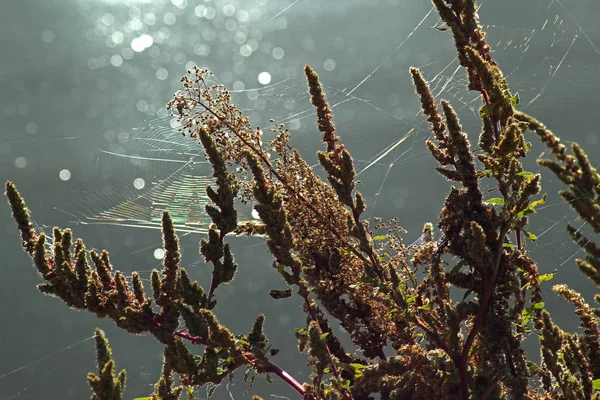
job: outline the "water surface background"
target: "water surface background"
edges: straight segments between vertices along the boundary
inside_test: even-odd
[[[150,269],[161,268],[154,251],[160,247],[160,231],[125,222],[90,224],[102,212],[146,192],[166,176],[180,176],[174,163],[138,159],[149,154],[148,140],[134,141],[130,138],[168,138],[158,155],[180,161],[196,156],[188,140],[172,129],[164,107],[187,69],[196,64],[214,70],[216,80],[234,90],[234,98],[257,126],[267,127],[271,118],[289,125],[295,143],[312,163],[320,143],[301,68],[308,62],[318,71],[334,109],[336,126],[362,172],[360,188],[369,202],[368,216],[399,217],[409,243],[416,239],[424,222],[435,221],[449,185],[432,170],[435,165],[423,143],[429,136],[407,73],[410,66],[421,67],[438,99],[447,98],[458,111],[473,144],[478,138],[477,111],[481,104],[477,95],[465,92],[465,76],[457,66],[450,33],[432,29],[440,23],[428,1],[383,0],[322,2],[313,0],[159,1],[27,0],[0,4],[0,178],[13,180],[27,200],[37,226],[48,233],[54,225],[69,227],[92,248],[109,248],[114,266],[129,275],[136,269],[148,278]],[[8,206],[0,204],[0,314],[4,323],[0,335],[0,399],[80,399],[90,396],[84,378],[94,367],[93,327],[100,326],[111,340],[118,368],[128,369],[127,398],[149,395],[161,369],[161,348],[150,336],[133,337],[88,314],[67,309],[60,301],[41,295],[34,286],[41,281],[21,248]],[[600,55],[599,5],[596,1],[494,1],[481,2],[480,16],[491,44],[513,90],[521,96],[520,108],[540,118],[566,142],[579,141],[597,165],[599,134],[597,126]],[[307,379],[306,357],[295,352],[294,328],[304,322],[298,299],[274,301],[268,296],[269,289],[284,288],[260,239],[236,238],[231,240],[240,267],[236,282],[218,291],[217,317],[236,333],[247,332],[259,312],[267,313],[267,333],[274,347],[282,350],[275,361],[299,379]],[[591,301],[596,289],[573,266],[577,250],[566,237],[564,225],[584,226],[555,194],[561,186],[547,173],[542,185],[549,196],[548,205],[532,218],[531,229],[540,239],[530,247],[543,273],[558,269],[556,281],[567,282]],[[215,398],[247,398],[252,394],[294,397],[293,391],[278,382],[270,386],[260,377],[248,394],[239,373],[233,383],[218,389]],[[200,233],[182,235],[184,264],[196,280],[209,285],[211,269],[200,261],[197,250]],[[577,329],[569,306],[549,292],[545,301],[568,330]],[[374,165],[369,161],[410,132],[405,140]],[[534,159],[545,150],[531,137],[534,148],[526,164],[536,171]],[[186,173],[207,174],[207,166],[194,162]],[[146,188],[137,191],[134,181],[142,178]]]

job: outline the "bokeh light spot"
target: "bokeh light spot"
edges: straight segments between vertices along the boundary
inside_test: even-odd
[[[330,72],[334,70],[336,66],[336,62],[335,61],[331,59],[327,59],[324,63],[324,68],[325,70]]]
[[[25,168],[27,165],[27,160],[25,157],[21,156],[18,157],[14,159],[14,165],[18,168]]]
[[[115,53],[112,57],[111,55],[111,65],[113,65],[115,67],[120,67],[123,63],[123,59],[120,55],[116,54]]]
[[[66,181],[70,180],[71,176],[71,172],[67,169],[62,169],[59,173],[59,177],[62,181]]]
[[[135,188],[139,190],[143,189],[145,186],[145,180],[142,178],[136,178],[133,183]]]
[[[280,60],[284,57],[285,53],[283,49],[280,47],[274,47],[272,51],[272,55],[276,60]]]
[[[168,78],[168,71],[164,68],[158,68],[156,72],[156,77],[160,80],[164,80]]]
[[[160,248],[156,248],[158,249],[155,249],[153,254],[155,258],[155,259],[160,260],[164,259],[165,253],[164,249]]]
[[[234,5],[229,3],[223,6],[223,14],[227,16],[232,16],[234,15],[236,10]]]
[[[245,44],[240,47],[240,54],[246,57],[249,57],[252,53],[253,52],[252,48],[249,44]]]
[[[33,134],[37,133],[38,129],[38,128],[37,124],[31,122],[25,125],[25,131],[29,134]]]
[[[136,52],[141,52],[152,45],[153,43],[153,37],[147,34],[144,34],[140,36],[135,38],[131,41],[131,48]]]
[[[51,43],[55,41],[56,36],[54,32],[50,30],[47,30],[42,33],[42,40],[46,43]]]
[[[259,73],[258,78],[259,83],[265,85],[266,85],[270,83],[272,78],[270,73],[265,71]]]

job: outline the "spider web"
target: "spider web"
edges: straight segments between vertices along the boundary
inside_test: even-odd
[[[137,128],[128,133],[120,135],[110,150],[98,149],[95,172],[100,193],[91,193],[66,205],[64,212],[75,217],[78,224],[101,224],[145,228],[160,229],[163,210],[168,210],[178,231],[204,233],[208,224],[204,212],[204,206],[209,200],[204,189],[213,182],[204,167],[207,163],[198,144],[191,140],[183,140],[180,133],[173,126],[175,121],[167,117],[147,120]]]
[[[188,138],[182,138],[172,118],[162,109],[133,130],[114,135],[107,135],[104,143],[94,150],[92,174],[94,185],[73,194],[72,200],[56,208],[67,215],[70,226],[101,225],[114,229],[125,227],[132,229],[160,229],[160,215],[164,209],[170,210],[178,232],[193,234],[206,232],[208,221],[203,209],[207,201],[204,189],[210,182],[210,169],[198,144]],[[369,202],[368,216],[401,214],[401,209],[413,195],[396,182],[410,178],[410,168],[432,168],[434,163],[424,164],[420,160],[430,159],[423,142],[429,137],[427,125],[419,113],[416,98],[409,105],[393,94],[399,90],[412,91],[405,67],[401,72],[394,64],[410,50],[413,41],[420,37],[432,35],[432,27],[440,25],[435,12],[426,9],[402,37],[387,51],[369,60],[363,74],[354,75],[340,84],[330,84],[323,78],[327,96],[334,109],[335,121],[348,147],[360,150],[356,163],[362,191]],[[505,72],[512,90],[519,93],[523,111],[543,113],[547,110],[572,112],[578,108],[580,95],[599,89],[589,82],[595,78],[600,57],[597,44],[598,31],[589,30],[596,22],[586,19],[585,11],[592,4],[582,0],[569,3],[570,10],[559,0],[547,1],[529,1],[528,11],[535,9],[537,13],[526,12],[521,2],[507,2],[505,6],[514,8],[515,19],[484,26],[498,62]],[[233,90],[235,99],[257,125],[268,127],[268,117],[290,126],[295,143],[309,159],[319,145],[315,135],[314,115],[302,74],[297,74],[260,88]],[[478,111],[481,104],[479,96],[466,91],[466,76],[447,47],[449,38],[441,31],[438,38],[440,49],[428,49],[428,57],[418,52],[415,63],[423,71],[437,100],[445,98],[457,109],[467,132],[477,132]],[[537,233],[538,242],[528,244],[530,251],[556,259],[555,267],[564,266],[581,251],[564,235],[564,225],[568,223],[585,230],[584,223],[573,216],[567,205],[545,186],[550,199],[532,222],[532,230]],[[36,398],[42,389],[42,383],[64,362],[56,358],[91,338],[87,338],[17,367],[0,373],[0,385],[15,380],[20,389],[3,391],[3,399]],[[303,1],[289,1],[266,17],[267,21],[293,20],[301,15]],[[484,1],[480,11],[483,22],[493,20],[493,2]],[[20,378],[23,371],[44,369],[35,382]],[[377,129],[378,141],[369,137],[373,132],[364,133],[375,120],[386,129]],[[433,186],[437,195],[448,192],[438,176]],[[543,152],[543,148],[532,138],[535,150]],[[153,251],[157,245],[133,251]],[[251,218],[249,211],[242,218]]]
[[[97,150],[95,175],[100,187],[76,197],[73,201],[56,208],[74,217],[71,224],[98,224],[159,229],[162,210],[170,210],[178,231],[189,233],[205,233],[209,222],[204,214],[204,206],[208,200],[203,190],[210,181],[210,169],[206,165],[202,152],[194,141],[181,137],[172,118],[166,116],[165,110],[159,110],[159,117],[151,117],[134,130],[120,134],[115,142]],[[357,160],[359,177],[372,171],[383,177],[371,197],[370,215],[375,215],[379,198],[394,170],[414,157],[426,154],[422,147],[423,138],[427,136],[427,126],[414,115],[399,115],[372,96],[361,94],[368,86],[397,79],[398,72],[390,72],[386,64],[401,52],[412,37],[431,30],[431,26],[437,25],[435,12],[431,8],[397,46],[357,83],[340,88],[324,84],[339,125],[339,113],[354,107],[350,113],[389,121],[387,129],[396,134],[386,138],[388,145]],[[556,2],[557,7],[548,6],[542,23],[534,28],[510,27],[499,25],[484,26],[493,49],[499,54],[519,55],[507,75],[513,91],[518,91],[527,102],[524,108],[529,110],[544,106],[544,93],[549,89],[579,37],[586,37],[591,46],[595,46],[577,21],[565,13],[562,3]],[[314,125],[315,112],[310,105],[303,76],[297,75],[257,90],[234,90],[239,104],[249,103],[246,110],[254,114],[254,121],[264,126],[266,116],[287,124],[302,135]],[[454,57],[449,57],[446,62],[438,60],[419,66],[425,72],[436,98],[447,98],[463,116],[466,110],[476,119],[480,101],[479,97],[465,90],[466,77]],[[358,132],[343,132],[346,143],[352,148],[353,141],[359,145],[365,143]],[[526,82],[520,81],[522,70],[532,64],[536,72],[533,81],[529,75]],[[532,44],[537,51],[545,51],[543,58],[530,56]],[[280,13],[293,12],[294,1]]]

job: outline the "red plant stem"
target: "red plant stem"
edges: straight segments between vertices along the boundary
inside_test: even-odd
[[[502,226],[500,230],[496,252],[496,256],[491,277],[487,281],[483,296],[481,300],[479,309],[471,330],[464,345],[459,359],[457,360],[461,385],[461,392],[463,400],[468,400],[468,375],[467,371],[469,354],[471,347],[478,332],[481,326],[482,321],[489,304],[490,299],[495,287],[495,283],[501,259],[504,245],[504,238],[509,229],[509,225],[506,221]]]
[[[306,390],[302,384],[301,384],[287,372],[272,362],[266,359],[267,364],[265,368],[268,372],[271,372],[279,377],[287,383],[299,393],[303,396],[306,395]]]
[[[447,347],[443,342],[437,333],[431,329],[422,321],[417,317],[415,317],[415,323],[429,336],[435,341],[437,346],[442,350],[450,357],[452,357],[451,353]]]
[[[464,400],[468,400],[469,394],[468,371],[467,372],[468,364],[469,352],[476,336],[479,330],[495,286],[495,282],[502,254],[504,242],[504,238],[509,229],[508,223],[504,223],[500,231],[498,246],[495,263],[491,278],[486,285],[479,309],[471,330],[463,347],[461,354],[455,361],[459,371],[461,390],[461,395]],[[496,143],[499,141],[499,123],[498,118],[493,112],[490,116]],[[486,90],[482,88],[480,83],[479,91],[483,98],[486,105],[490,105],[491,103],[489,96]],[[520,230],[516,231],[517,248],[521,249],[521,243]],[[487,61],[491,61],[489,54],[483,56]]]
[[[218,282],[214,273],[214,268],[213,271],[209,293],[207,299],[207,304],[210,304],[212,300],[215,291],[217,287]],[[219,231],[219,240],[221,244],[222,246],[225,235],[224,232]],[[215,264],[214,260],[213,262],[213,266]]]
[[[254,354],[238,348],[245,360],[254,366],[259,366],[267,372],[271,372],[279,377],[287,383],[302,396],[306,396],[306,390],[302,384],[280,367],[268,359],[262,359],[257,361]],[[163,330],[173,335],[178,336],[195,344],[207,345],[207,343],[198,337],[190,335],[188,332],[180,331],[175,331],[165,327],[159,322],[152,321],[148,324],[154,327]],[[219,376],[218,382],[228,375],[236,368],[233,368]]]
[[[323,331],[320,325],[316,314],[310,304],[309,300],[308,296],[303,296],[306,305],[312,318],[315,322],[319,331],[319,334],[322,335]],[[325,343],[325,348],[331,361],[332,369],[335,377],[341,380],[341,375],[337,367],[332,354],[327,343]],[[351,394],[346,391],[343,391],[344,397],[348,400],[352,400],[353,398]]]
[[[490,120],[491,120],[494,133],[494,136],[497,143],[499,139],[499,129],[498,124],[499,122],[497,117],[494,113],[490,113]],[[486,105],[490,105],[491,103],[489,96],[486,90],[482,88],[481,87],[480,92],[484,99],[484,101]]]

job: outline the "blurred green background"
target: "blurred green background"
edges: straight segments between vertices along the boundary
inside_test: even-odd
[[[204,177],[210,171],[192,139],[182,137],[164,107],[187,69],[194,65],[212,69],[216,81],[225,84],[254,124],[268,129],[270,119],[289,125],[294,143],[312,164],[321,145],[301,68],[307,62],[319,73],[334,111],[339,134],[356,159],[361,191],[369,202],[368,216],[399,217],[409,244],[417,238],[424,222],[435,221],[450,185],[433,171],[434,163],[423,143],[430,135],[418,107],[407,69],[411,66],[421,67],[437,98],[447,98],[457,110],[473,144],[477,142],[479,97],[465,90],[465,74],[457,66],[451,33],[433,29],[440,23],[429,2],[400,0],[351,0],[324,2],[313,0],[45,0],[4,1],[0,6],[0,178],[13,180],[26,199],[38,228],[49,233],[53,226],[69,227],[92,248],[110,250],[114,266],[129,275],[136,269],[148,278],[150,269],[160,268],[160,234],[154,218],[167,205],[178,216],[184,263],[194,278],[209,286],[211,268],[201,261],[197,248],[206,221],[202,214]],[[105,330],[114,350],[117,366],[128,370],[127,398],[149,395],[161,369],[161,347],[149,336],[134,337],[119,331],[109,322],[67,309],[60,301],[42,296],[34,286],[41,281],[23,250],[6,202],[0,202],[0,399],[80,399],[90,397],[84,376],[95,369],[92,335],[96,325]],[[480,16],[496,58],[522,103],[518,107],[544,121],[566,143],[578,141],[597,165],[599,148],[598,109],[600,54],[600,3],[586,0],[486,1],[481,2]],[[307,379],[306,357],[296,353],[294,329],[304,322],[299,299],[272,301],[267,291],[285,286],[271,268],[271,259],[260,239],[230,238],[239,267],[236,281],[217,292],[217,316],[236,333],[246,333],[260,311],[267,314],[266,330],[275,348],[282,349],[275,361],[299,379]],[[550,196],[546,206],[531,218],[531,229],[540,239],[528,245],[543,272],[559,269],[555,281],[566,282],[591,300],[595,288],[574,268],[578,248],[571,244],[564,230],[566,223],[583,226],[555,193],[561,186],[546,172],[542,187]],[[269,385],[260,376],[249,393],[239,372],[233,382],[218,389],[214,398],[249,398],[251,394],[297,398],[294,392],[279,382]],[[570,307],[548,292],[545,303],[568,331],[578,329]],[[533,149],[526,163],[536,172],[535,158],[545,150],[532,135]]]

